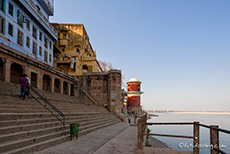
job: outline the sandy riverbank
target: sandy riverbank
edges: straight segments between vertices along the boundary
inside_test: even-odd
[[[149,145],[150,143],[151,147],[158,148],[163,148],[172,149],[172,147],[171,147],[165,143],[151,136],[149,136]]]

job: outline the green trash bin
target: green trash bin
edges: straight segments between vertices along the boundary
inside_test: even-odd
[[[78,137],[79,128],[80,124],[78,123],[71,123],[70,126],[70,140],[72,140],[72,137],[75,136],[76,136],[76,140]]]

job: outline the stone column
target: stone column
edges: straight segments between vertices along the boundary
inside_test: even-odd
[[[28,66],[24,65],[21,65],[23,70],[23,74],[27,74],[27,77],[29,75]]]
[[[2,77],[4,77],[4,81],[9,82],[10,82],[11,69],[11,65],[13,62],[11,60],[7,59],[2,59],[4,64],[3,65],[3,72],[4,76]]]
[[[69,83],[67,83],[67,93],[70,97],[71,93],[71,84]]]
[[[22,65],[23,70],[23,74],[27,74],[27,76],[30,80],[30,86],[31,84],[31,71],[29,71],[29,68],[27,64],[26,65]]]
[[[37,81],[37,85],[38,89],[42,90],[43,88],[43,77],[44,73],[42,73],[38,72]]]
[[[60,93],[63,94],[63,82],[65,81],[61,80],[60,81]]]
[[[51,76],[51,92],[54,92],[54,83],[55,85],[54,80],[55,80],[54,76]]]
[[[26,73],[28,78],[30,79],[30,86],[31,84],[31,72],[30,71],[26,71],[28,72]]]

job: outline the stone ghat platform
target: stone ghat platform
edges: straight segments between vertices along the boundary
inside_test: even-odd
[[[192,152],[190,151],[183,151],[166,148],[159,148],[155,147],[155,148],[144,147],[141,151],[137,150],[138,147],[137,128],[136,126],[129,126],[129,124],[124,122],[120,122],[111,126],[106,127],[78,138],[78,140],[75,140],[61,144],[44,150],[36,153],[34,154],[192,154]],[[162,144],[161,140],[157,145],[161,145]],[[154,141],[157,142],[157,140]],[[133,118],[132,121],[133,123]]]

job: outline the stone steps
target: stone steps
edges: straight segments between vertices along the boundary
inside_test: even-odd
[[[42,106],[38,103],[32,97],[28,97],[24,100],[19,99],[20,89],[20,84],[7,83],[0,80],[0,149],[1,153],[32,153],[64,142],[70,139],[69,133],[70,129],[69,123],[80,123],[79,136],[82,136],[86,134],[101,128],[103,128],[121,121],[116,116],[109,112],[104,108],[100,106],[97,106],[91,103],[85,102],[80,96],[79,98],[56,93],[53,93],[36,89],[44,98],[46,98],[65,115],[66,122],[65,125],[65,136],[63,136],[63,127],[62,123],[58,120],[51,114]],[[61,119],[63,118],[55,112],[53,113]]]
[[[29,124],[40,123],[53,121],[57,120],[56,118],[52,116],[52,117],[45,118],[31,119],[24,119],[14,120],[10,120],[0,121],[0,128],[3,127],[11,126],[15,126]],[[66,120],[66,121],[73,122],[77,122],[86,121],[91,119],[91,120],[99,118],[102,118],[98,115],[75,115],[77,116],[72,116],[68,117],[67,115]],[[105,114],[104,118],[106,116]]]
[[[56,145],[70,140],[69,137],[70,136],[60,136],[60,137],[48,140],[47,140],[43,142],[38,143],[26,146],[22,148],[20,148],[13,150],[5,152],[4,154],[15,154],[30,153],[34,153],[34,152],[42,150],[49,147],[54,146]],[[107,127],[116,123],[118,122],[110,122],[112,123],[107,123],[99,126],[97,127],[82,131],[83,132],[79,132],[79,136],[82,136],[86,134],[102,128]]]
[[[12,142],[4,143],[0,145],[0,151],[5,152],[18,148],[23,148],[21,147],[27,146],[33,144],[39,143],[47,140],[60,137],[62,134],[62,126],[58,126],[55,128],[59,128],[58,131],[52,131],[56,129],[53,128],[51,133],[42,134],[37,132],[37,133],[35,134],[39,136],[33,136],[28,138],[22,139],[24,138],[20,138],[20,140],[17,140]],[[79,136],[85,135],[86,134],[103,127],[106,126],[107,126],[115,123],[119,121],[111,121],[109,117],[108,119],[102,119],[98,120],[93,123],[92,122],[87,124],[86,122],[83,126],[84,127],[80,127],[79,132]],[[69,134],[69,126],[66,125],[65,133],[67,137],[70,136],[66,134]]]
[[[62,125],[58,120],[58,126],[54,127],[50,127],[42,129],[37,130],[23,131],[13,133],[2,135],[0,137],[0,143],[6,143],[13,140],[19,139],[23,139],[31,137],[34,137],[38,135],[42,135],[46,133],[50,133],[60,131],[62,131]],[[101,122],[102,119],[99,117],[95,117],[97,118],[91,118],[81,119],[76,122],[81,124],[79,125],[81,126],[86,126],[93,123]],[[66,124],[66,128],[69,128],[69,124],[70,122],[69,120]],[[108,120],[111,118],[109,117],[108,117],[105,119],[102,120]],[[6,127],[5,127],[6,129],[8,128]]]

